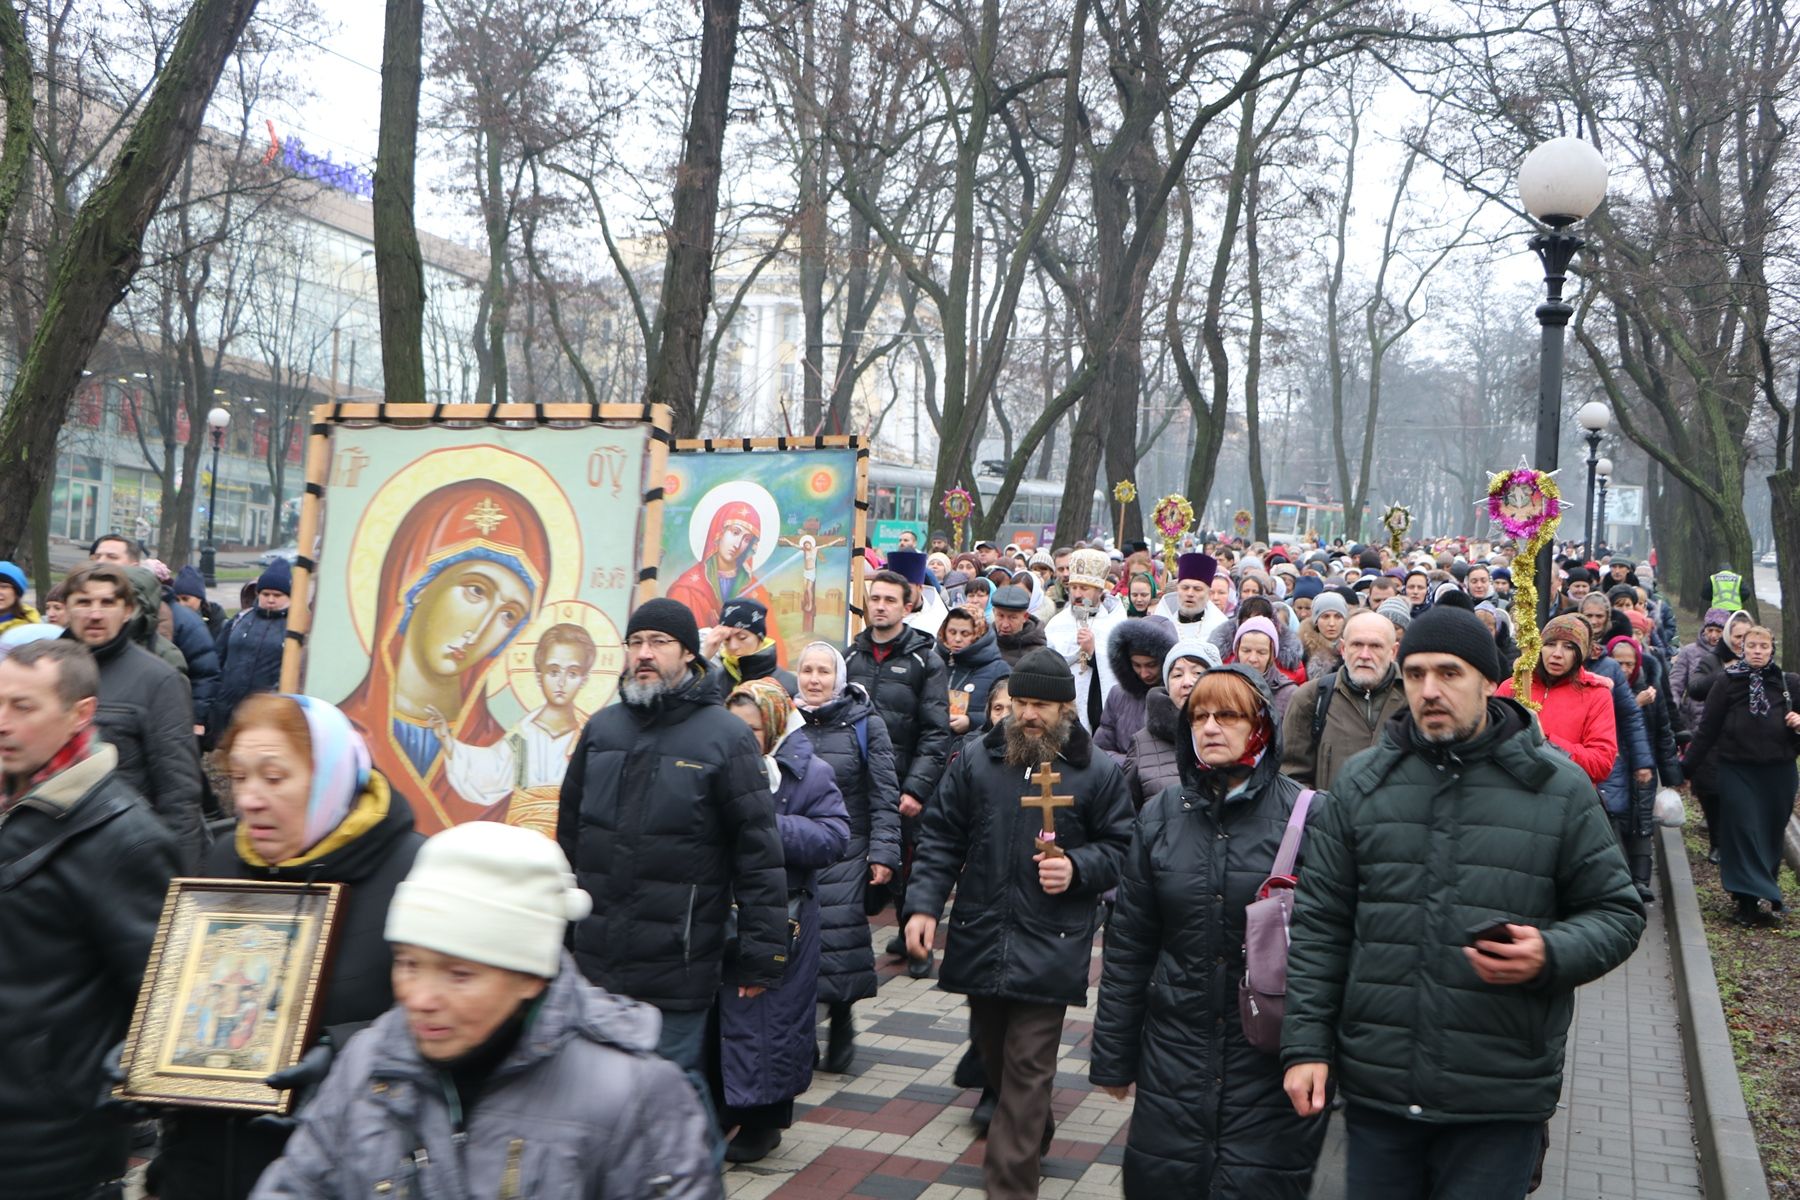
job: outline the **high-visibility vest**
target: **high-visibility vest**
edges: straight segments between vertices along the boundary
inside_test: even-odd
[[[1712,605],[1734,613],[1742,608],[1742,576],[1730,571],[1721,571],[1711,576]]]

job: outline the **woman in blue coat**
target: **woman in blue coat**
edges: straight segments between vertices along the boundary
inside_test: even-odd
[[[770,678],[741,683],[728,697],[727,707],[750,726],[763,750],[786,864],[790,939],[783,983],[766,991],[724,986],[719,997],[720,1065],[718,1080],[721,1128],[740,1127],[726,1150],[727,1161],[746,1164],[764,1158],[781,1142],[781,1132],[793,1122],[793,1099],[810,1086],[816,1043],[816,1011],[820,957],[820,907],[814,888],[816,872],[841,860],[850,844],[849,816],[830,764],[813,753],[800,717],[784,688]]]

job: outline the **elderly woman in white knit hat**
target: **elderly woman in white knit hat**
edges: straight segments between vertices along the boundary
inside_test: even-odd
[[[395,1007],[347,1044],[280,1158],[262,1177],[252,1199],[348,1200],[378,1195],[633,1200],[640,1197],[722,1197],[721,1179],[712,1161],[708,1120],[681,1069],[655,1053],[660,1025],[658,1010],[588,985],[562,947],[568,922],[585,917],[590,905],[555,842],[523,828],[479,821],[451,828],[427,841],[389,907],[385,934],[393,949]]]

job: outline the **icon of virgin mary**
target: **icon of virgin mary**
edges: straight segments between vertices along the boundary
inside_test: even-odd
[[[505,820],[504,804],[488,810],[464,800],[447,778],[443,747],[432,725],[440,717],[456,741],[476,747],[493,746],[506,732],[489,712],[482,676],[540,609],[550,569],[549,542],[538,513],[517,491],[489,480],[472,479],[444,485],[422,497],[398,525],[381,567],[369,672],[340,707],[365,736],[375,766],[413,800],[422,832],[477,818]]]
[[[698,561],[677,578],[666,595],[690,607],[700,628],[717,624],[724,605],[737,598],[749,597],[771,608],[770,598],[752,571],[763,536],[762,519],[755,505],[745,500],[731,500],[721,504],[713,514]]]

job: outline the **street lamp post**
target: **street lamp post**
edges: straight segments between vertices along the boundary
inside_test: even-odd
[[[1596,466],[1599,478],[1598,507],[1594,534],[1599,541],[1590,545],[1589,555],[1597,560],[1598,556],[1599,542],[1604,542],[1606,538],[1605,532],[1608,482],[1613,471],[1613,464],[1611,458],[1601,458]]]
[[[225,431],[230,422],[230,414],[224,407],[214,407],[207,414],[207,423],[210,431],[212,452],[208,504],[207,533],[201,556],[201,571],[206,587],[216,586],[216,551],[215,534],[216,500],[219,466],[219,457]]]
[[[1585,241],[1567,228],[1588,216],[1604,199],[1608,174],[1606,163],[1590,143],[1575,137],[1559,137],[1537,147],[1524,159],[1519,172],[1519,194],[1526,211],[1544,226],[1530,241],[1530,247],[1538,256],[1545,272],[1546,300],[1535,309],[1541,328],[1540,386],[1534,467],[1548,473],[1558,467],[1565,329],[1575,309],[1562,295],[1569,265]],[[1551,546],[1547,542],[1540,552],[1537,566],[1540,623],[1549,620],[1552,560]]]
[[[1610,421],[1610,413],[1606,405],[1596,400],[1583,405],[1577,414],[1577,421],[1584,431],[1584,436],[1588,447],[1586,501],[1584,508],[1584,548],[1591,549],[1594,544],[1595,527],[1593,522],[1596,468],[1600,440]]]

